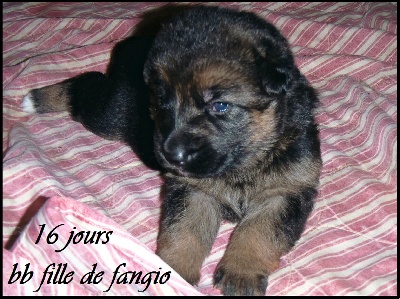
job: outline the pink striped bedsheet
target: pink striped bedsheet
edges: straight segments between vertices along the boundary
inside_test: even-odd
[[[20,108],[22,98],[30,89],[54,83],[86,71],[105,71],[113,44],[128,36],[144,11],[164,4],[160,2],[126,3],[16,3],[3,3],[3,294],[8,295],[162,295],[219,295],[219,290],[212,288],[212,276],[234,226],[224,222],[215,243],[201,270],[201,280],[197,286],[189,285],[155,254],[160,206],[159,192],[162,181],[158,173],[145,167],[126,145],[97,137],[69,118],[66,113],[28,116]],[[302,237],[292,251],[283,257],[279,269],[270,276],[267,295],[397,295],[397,3],[255,3],[225,2],[217,5],[254,11],[277,26],[291,43],[299,67],[319,93],[322,102],[317,115],[321,131],[323,166],[319,195]]]

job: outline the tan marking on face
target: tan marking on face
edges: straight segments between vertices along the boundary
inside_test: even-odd
[[[163,67],[159,65],[156,66],[158,72],[160,75],[161,81],[162,79],[165,83],[165,84],[169,85],[171,84],[170,77],[166,69]]]
[[[276,110],[276,102],[273,102],[267,109],[263,111],[255,110],[251,111],[251,121],[250,128],[249,147],[259,148],[257,150],[261,152],[259,153],[263,155],[265,154],[260,150],[267,150],[271,148],[276,142],[279,137],[276,132],[276,128],[277,122],[275,108]]]
[[[207,96],[207,91],[212,87],[217,86],[221,88],[229,88],[233,86],[242,85],[251,85],[250,81],[248,77],[241,68],[233,63],[215,62],[199,61],[194,71],[193,76],[193,82],[194,84],[202,94]]]

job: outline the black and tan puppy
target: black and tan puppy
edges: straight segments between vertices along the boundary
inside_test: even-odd
[[[131,37],[115,46],[110,66],[106,74],[90,72],[54,85],[33,90],[25,97],[22,105],[25,110],[40,113],[68,110],[72,117],[100,136],[121,140],[129,144],[146,164],[162,171],[165,181],[163,192],[163,206],[158,243],[157,254],[193,285],[198,282],[202,264],[212,246],[222,219],[227,219],[238,223],[225,253],[216,270],[214,283],[226,294],[265,294],[268,275],[279,267],[280,257],[291,249],[302,233],[307,218],[313,207],[321,164],[318,130],[312,113],[319,99],[295,65],[288,43],[275,27],[251,13],[234,11],[222,8],[197,6],[183,11],[165,22],[156,36]]]

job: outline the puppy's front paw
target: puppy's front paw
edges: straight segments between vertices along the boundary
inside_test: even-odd
[[[188,282],[193,285],[196,285],[200,279],[200,270],[204,256],[201,246],[196,246],[196,241],[194,237],[189,234],[184,236],[182,231],[182,238],[176,239],[171,238],[169,234],[165,233],[160,235],[158,241],[157,249],[156,253]]]
[[[189,255],[183,255],[185,254],[180,255],[182,252],[175,252],[175,256],[169,254],[165,254],[159,251],[157,254],[170,266],[185,280],[192,285],[197,285],[200,279],[200,270],[198,265],[193,265],[193,261]]]
[[[219,266],[215,274],[214,279],[214,284],[217,288],[221,289],[224,295],[244,295],[251,296],[255,295],[259,296],[265,294],[268,282],[267,276],[258,272],[249,271],[239,272],[234,272],[229,270],[223,266]]]

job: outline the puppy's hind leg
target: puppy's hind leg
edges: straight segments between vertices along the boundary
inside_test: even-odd
[[[87,72],[53,85],[31,90],[23,99],[21,107],[26,113],[43,113],[68,111],[74,120],[80,122],[91,131],[107,139],[118,139],[130,143],[132,138],[132,129],[136,129],[143,124],[151,127],[148,109],[148,92],[143,79],[143,69],[147,54],[153,41],[153,37],[138,37],[132,36],[118,43],[112,50],[111,61],[106,74],[98,72]]]
[[[104,90],[104,84],[106,80],[104,74],[97,72],[87,72],[82,75],[69,79],[63,81],[59,83],[32,90],[24,97],[22,102],[21,107],[26,113],[37,113],[41,114],[44,113],[69,111],[71,114],[74,102],[73,95],[78,93],[82,93],[82,97],[86,97],[86,101],[93,101],[92,98],[100,98],[100,96]]]
[[[56,112],[69,111],[70,109],[68,91],[68,83],[61,82],[61,83],[56,84],[48,86],[38,89],[33,89],[24,97],[22,102],[21,107],[25,112],[30,113],[41,113]]]
[[[143,69],[149,49],[152,44],[153,37],[131,37],[120,42],[114,47],[111,57],[111,61],[106,74],[98,72],[87,72],[56,84],[32,90],[24,97],[21,107],[26,113],[42,113],[68,111],[73,120],[80,122],[89,130],[103,138],[122,141],[131,146],[142,161],[151,168],[155,169],[159,168],[153,149],[153,129],[154,125],[149,113],[149,94],[143,78]]]
[[[111,113],[107,111],[111,103],[110,90],[112,87],[105,75],[99,72],[88,72],[53,85],[31,90],[23,99],[21,107],[25,112],[32,113],[46,113],[67,111],[75,121],[80,122],[92,132],[108,139],[121,139],[117,137],[122,134],[108,121],[112,119],[106,116]],[[118,129],[122,129],[120,125]]]

